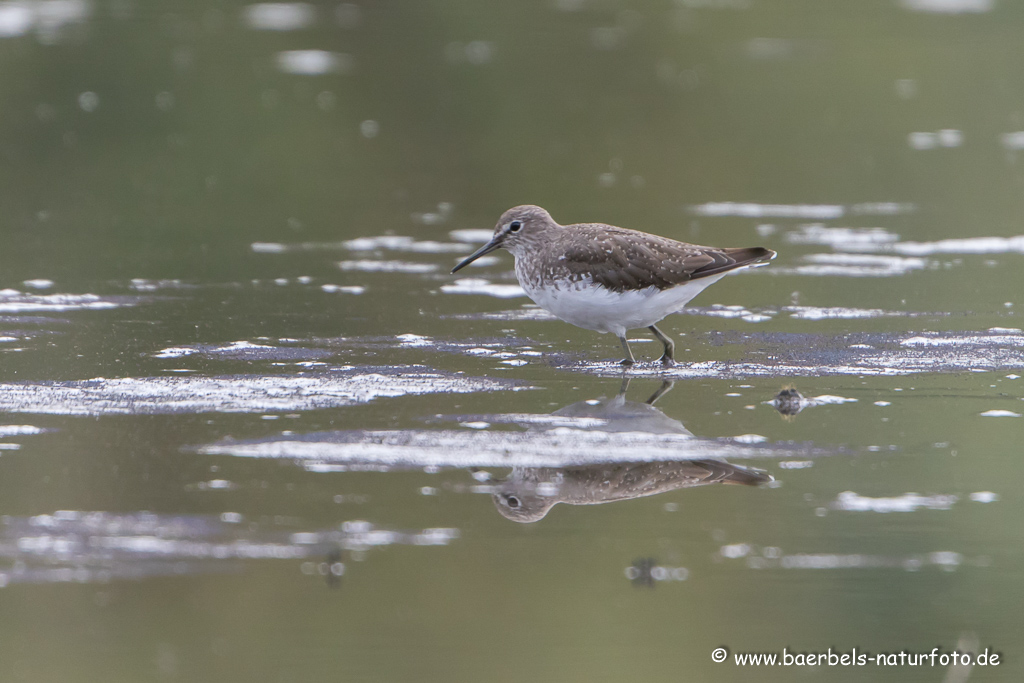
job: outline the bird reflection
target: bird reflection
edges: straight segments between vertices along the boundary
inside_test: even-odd
[[[599,504],[653,495],[679,489],[718,483],[753,486],[774,480],[765,471],[735,465],[721,460],[703,459],[697,460],[603,463],[583,466],[538,468],[514,467],[509,475],[492,486],[492,498],[499,512],[505,517],[516,522],[529,523],[541,520],[555,504],[562,503],[576,505]],[[671,382],[666,382],[644,403],[626,400],[625,395],[630,380],[625,379],[618,394],[610,400],[577,402],[552,413],[562,417],[598,419],[600,426],[594,429],[610,432],[690,433],[680,422],[666,415],[653,404],[673,387]]]

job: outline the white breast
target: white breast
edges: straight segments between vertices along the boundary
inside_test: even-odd
[[[626,330],[647,327],[656,323],[668,315],[679,310],[704,289],[723,277],[726,273],[698,279],[664,290],[652,287],[641,290],[616,292],[594,283],[588,278],[577,282],[562,281],[550,286],[542,286],[538,283],[520,275],[517,258],[517,275],[521,285],[531,299],[540,306],[559,318],[576,326],[604,333],[610,332],[620,337],[625,335]]]

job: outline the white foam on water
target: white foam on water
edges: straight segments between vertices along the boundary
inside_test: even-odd
[[[419,273],[426,273],[436,271],[439,267],[435,264],[398,261],[354,260],[338,262],[338,267],[344,271]]]
[[[244,8],[242,16],[244,23],[250,28],[258,30],[289,31],[312,27],[316,20],[316,10],[313,5],[304,3],[292,3],[278,2],[276,3],[259,3],[250,5]]]
[[[834,404],[842,404],[855,402],[859,399],[832,395],[820,395],[807,400],[819,405]]]
[[[782,205],[732,202],[715,202],[692,206],[691,211],[699,215],[710,216],[736,216],[752,218],[762,218],[769,217],[815,219],[824,220],[841,218],[845,213],[845,208],[841,205]]]
[[[817,276],[879,277],[900,276],[912,271],[926,268],[929,264],[925,259],[867,254],[833,253],[819,253],[802,256],[802,260],[811,264],[788,268],[775,268],[768,271],[778,274],[793,274]]]
[[[899,235],[890,232],[880,227],[870,228],[829,227],[818,224],[800,226],[797,231],[787,233],[785,237],[787,242],[795,244],[805,244],[828,245],[838,249],[846,249],[856,250],[877,245],[890,244],[899,241]]]
[[[822,307],[789,306],[782,309],[791,314],[791,318],[807,320],[842,319],[865,319],[900,315],[899,313],[877,309],[862,309],[837,307],[820,308]]]
[[[913,203],[895,202],[865,202],[856,204],[850,207],[852,213],[860,215],[874,215],[891,216],[912,213],[916,211],[917,207]]]
[[[756,434],[743,434],[731,438],[730,440],[737,443],[750,444],[764,443],[768,441],[767,437]]]
[[[320,376],[252,375],[213,377],[178,376],[105,379],[57,382],[0,383],[0,412],[72,415],[119,415],[222,412],[226,413],[289,412],[321,409],[368,402],[380,398],[437,393],[466,393],[509,389],[512,384],[491,379],[442,374],[414,366],[391,368],[387,374],[369,371],[340,373]]]
[[[782,469],[805,469],[813,466],[813,461],[807,460],[796,460],[792,461],[782,461],[777,464]]]
[[[239,488],[239,485],[228,480],[220,479],[216,479],[212,480],[200,482],[185,488],[187,488],[192,490],[209,491],[234,490]]]
[[[962,131],[955,129],[943,129],[935,132],[923,131],[909,133],[907,138],[909,146],[917,150],[927,150],[941,148],[939,147],[949,148],[960,147],[963,143],[963,135]]]
[[[289,246],[281,243],[257,242],[251,243],[251,251],[258,253],[284,253],[289,251]]]
[[[749,569],[801,569],[818,570],[841,569],[884,569],[901,568],[907,571],[917,571],[926,566],[936,566],[945,571],[953,571],[965,561],[961,554],[949,551],[940,551],[922,555],[902,556],[888,556],[863,554],[807,553],[781,554],[777,557],[750,557],[745,561]]]
[[[47,430],[31,425],[0,425],[0,438],[3,438],[11,436],[32,435],[40,434]]]
[[[1000,498],[999,494],[989,491],[980,491],[978,492],[972,492],[969,497],[974,502],[986,503],[997,502]]]
[[[1014,417],[1019,418],[1022,414],[1007,410],[993,409],[995,410],[989,410],[978,414],[983,417]]]
[[[371,465],[379,469],[434,467],[557,467],[614,462],[674,461],[701,458],[721,459],[808,456],[808,449],[756,442],[744,443],[731,439],[720,440],[700,439],[681,433],[606,432],[565,427],[523,432],[463,429],[457,430],[399,430],[332,432],[305,435],[300,438],[276,438],[258,441],[213,443],[196,449],[203,454],[258,458],[282,458],[306,462],[310,469],[327,471],[338,466]]]
[[[329,293],[341,293],[357,295],[365,293],[367,287],[363,286],[343,286],[332,284],[325,284],[321,286],[322,291]]]
[[[1005,253],[1024,253],[1024,235],[1009,237],[982,237],[951,239],[941,240],[933,242],[898,242],[890,245],[885,249],[901,254],[913,256],[921,256],[937,254],[982,254]]]
[[[948,510],[958,501],[957,495],[938,495],[924,496],[914,493],[907,493],[901,496],[875,498],[863,496],[851,491],[846,491],[839,494],[836,500],[831,506],[835,509],[849,511],[866,511],[882,513],[901,512],[911,512],[919,509]]]
[[[972,335],[968,334],[948,333],[944,334],[931,334],[927,336],[920,335],[906,338],[900,341],[901,346],[913,347],[932,346],[1024,346],[1024,334],[991,334],[987,335],[979,334]]]
[[[991,11],[995,5],[995,0],[900,0],[900,4],[907,10],[920,12],[946,14],[983,13]]]
[[[92,294],[53,294],[47,295],[29,294],[11,289],[2,289],[0,293],[0,313],[46,312],[58,312],[80,310],[104,310],[136,305],[137,301],[123,297],[103,297]]]
[[[130,289],[141,292],[151,292],[166,289],[182,290],[183,289],[192,289],[197,286],[188,284],[179,279],[172,279],[150,280],[142,278],[133,278],[129,284]]]
[[[479,229],[457,229],[449,232],[449,236],[455,241],[469,243],[487,243],[493,236],[493,230]]]
[[[526,320],[530,321],[549,320],[558,320],[554,315],[545,310],[533,305],[525,305],[523,308],[510,310],[443,316],[455,319],[468,320],[498,320],[517,321]]]
[[[839,241],[830,243],[836,250],[847,252],[864,252],[891,253],[911,257],[920,257],[941,254],[979,254],[1024,253],[1024,235],[1006,237],[986,236],[979,237],[953,238],[928,242],[905,241],[885,241],[857,240],[845,242]]]
[[[712,317],[731,318],[736,318],[743,319],[756,316],[754,312],[742,306],[736,305],[728,305],[715,304],[704,308],[684,308],[681,312]]]
[[[460,242],[418,241],[411,237],[401,236],[377,236],[375,237],[363,237],[345,241],[340,243],[343,248],[353,251],[374,251],[381,250],[402,251],[420,253],[463,253],[469,251],[472,247]],[[307,244],[301,248],[309,249],[313,245]]]
[[[1001,143],[1007,150],[1014,151],[1024,150],[1024,131],[1017,131],[1002,134],[1000,138]]]
[[[835,376],[839,375],[872,376],[900,376],[926,372],[1000,372],[1024,368],[1024,335],[998,335],[951,333],[930,333],[903,338],[896,337],[877,348],[860,346],[856,348],[838,339],[823,338],[818,342],[809,344],[808,352],[817,348],[826,349],[827,361],[820,361],[817,353],[804,354],[786,351],[770,362],[728,361],[681,362],[668,369],[655,362],[640,362],[630,368],[630,375],[677,379],[695,378],[740,380],[759,377]],[[612,362],[580,362],[574,359],[556,360],[556,364],[567,369],[594,373],[603,376],[617,376],[622,370]]]
[[[450,294],[462,294],[485,295],[500,298],[508,298],[525,297],[526,293],[519,285],[503,284],[495,284],[486,279],[478,278],[463,278],[441,286],[441,291]]]
[[[321,75],[331,73],[345,73],[352,69],[353,61],[350,55],[322,50],[308,49],[310,50],[292,50],[279,52],[276,57],[276,63],[279,70],[296,75]]]
[[[410,347],[427,347],[432,346],[434,342],[428,337],[423,336],[410,333],[398,335],[397,334],[396,339],[402,346]]]
[[[69,26],[86,22],[92,13],[92,4],[84,0],[17,0],[0,3],[0,38],[11,38],[25,35],[34,30],[42,43],[49,44],[60,42],[62,31]]]

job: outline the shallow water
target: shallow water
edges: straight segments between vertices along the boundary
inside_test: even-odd
[[[1024,14],[1012,3],[983,0],[906,0],[888,3],[560,0],[519,3],[187,3],[158,7],[128,1],[44,0],[0,3],[4,215],[0,258],[0,614],[0,681],[792,681],[1021,681],[1022,661],[1019,437],[1024,413],[1024,221],[1024,87],[1019,80]],[[662,368],[658,342],[634,330],[635,368],[622,371],[617,340],[559,322],[525,298],[503,251],[451,276],[449,269],[486,240],[500,212],[519,203],[543,204],[561,222],[604,221],[698,243],[776,249],[773,264],[721,280],[661,326],[676,339],[678,366]],[[739,666],[733,654],[933,651],[997,651],[998,666]]]

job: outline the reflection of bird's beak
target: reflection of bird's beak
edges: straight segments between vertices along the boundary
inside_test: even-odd
[[[478,258],[495,250],[501,246],[501,241],[499,236],[496,236],[483,246],[458,264],[452,269],[451,273],[454,273],[466,266]]]

